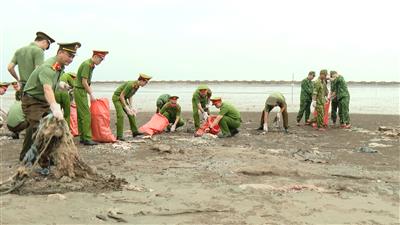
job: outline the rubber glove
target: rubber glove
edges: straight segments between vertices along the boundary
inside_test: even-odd
[[[313,100],[311,106],[315,108],[316,106],[316,100]]]
[[[176,130],[176,125],[174,125],[176,124],[172,125],[170,131],[173,132]]]
[[[53,115],[56,119],[62,120],[63,118],[63,114],[61,110],[60,105],[56,103],[54,103],[50,105],[50,108]]]
[[[133,110],[128,106],[126,105],[124,108],[127,114],[131,116],[135,115],[134,114]]]
[[[59,88],[64,91],[66,91],[70,89],[71,88],[66,82],[62,81],[60,81],[59,84]]]
[[[93,93],[91,93],[90,96],[90,101],[96,101],[97,99]]]
[[[268,132],[268,125],[269,124],[265,123],[263,125],[263,130],[266,132]]]
[[[206,120],[207,120],[209,116],[207,112],[203,112],[202,115],[203,115],[203,119]]]

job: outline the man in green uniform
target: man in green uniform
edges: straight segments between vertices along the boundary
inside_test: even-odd
[[[117,129],[117,139],[123,141],[125,140],[123,136],[124,118],[123,114],[125,113],[128,117],[133,138],[142,134],[138,130],[136,123],[136,111],[133,107],[132,97],[137,91],[141,87],[145,86],[152,77],[140,72],[138,80],[134,81],[129,81],[125,82],[116,89],[112,97],[112,100],[115,107],[117,119],[116,123]]]
[[[33,70],[39,66],[44,62],[44,50],[47,50],[54,41],[51,37],[44,33],[40,31],[36,33],[36,37],[34,41],[27,46],[21,48],[16,51],[11,61],[8,66],[8,70],[11,75],[18,81],[19,81],[21,86],[21,90],[23,90],[26,83]],[[19,77],[15,70],[15,66],[19,65],[18,66]]]
[[[19,133],[28,127],[29,123],[26,121],[25,116],[22,110],[21,101],[15,101],[13,105],[10,108],[7,114],[7,126],[9,130],[13,133],[12,136],[13,139],[19,139]]]
[[[195,130],[196,130],[200,128],[200,112],[202,115],[203,120],[207,120],[209,114],[209,110],[207,106],[209,104],[212,93],[210,89],[209,89],[207,85],[202,84],[198,86],[196,90],[193,94],[192,99],[193,115]]]
[[[241,116],[238,110],[231,104],[226,102],[222,102],[222,101],[221,97],[215,97],[211,98],[212,103],[216,108],[220,109],[220,111],[218,115],[211,125],[206,130],[206,132],[208,132],[210,128],[211,128],[218,124],[220,127],[222,134],[218,134],[218,137],[222,138],[231,137],[235,135],[239,132],[238,129],[240,127],[241,123]]]
[[[183,126],[184,124],[184,122],[182,118],[181,117],[181,107],[177,102],[177,101],[179,97],[177,96],[170,96],[169,98],[169,102],[168,102],[160,109],[160,113],[165,116],[168,120],[170,124],[169,129],[172,133],[173,132],[179,127]]]
[[[60,104],[61,108],[63,111],[64,118],[67,122],[68,126],[70,126],[70,112],[71,98],[70,93],[73,89],[75,85],[76,74],[71,72],[69,73],[64,73],[60,78],[60,86],[65,86],[67,87],[63,89],[65,90],[58,89],[56,90],[55,95],[56,100],[58,104]]]
[[[91,58],[83,61],[78,69],[76,85],[74,91],[74,96],[77,109],[78,128],[80,137],[80,143],[86,145],[96,145],[99,143],[92,141],[91,122],[91,116],[88,101],[88,94],[90,97],[90,101],[95,101],[96,98],[90,85],[91,85],[92,76],[95,66],[100,64],[108,53],[108,51],[100,51],[94,50]]]
[[[156,113],[159,113],[161,108],[168,102],[171,96],[168,94],[163,94],[159,96],[156,102]]]
[[[312,80],[313,80],[315,76],[315,72],[311,70],[308,74],[307,78],[304,79],[301,83],[300,107],[300,109],[297,115],[297,125],[299,126],[304,113],[305,113],[305,123],[306,125],[310,125],[310,119],[309,121],[310,113],[310,108],[312,100],[313,84]]]
[[[332,97],[336,97],[338,102],[339,112],[340,124],[342,125],[339,127],[348,129],[351,128],[349,113],[349,107],[350,95],[348,90],[347,85],[342,75],[334,74],[335,83],[333,87]]]
[[[78,41],[73,43],[59,43],[59,48],[55,57],[50,58],[32,72],[23,90],[22,105],[22,109],[30,126],[27,128],[22,150],[20,156],[20,160],[24,160],[25,153],[29,150],[33,143],[33,139],[32,137],[38,127],[40,119],[51,111],[55,118],[62,120],[63,116],[60,107],[56,102],[54,92],[59,82],[59,79],[64,70],[64,67],[68,65],[72,62],[77,50],[81,45]]]
[[[276,107],[276,106],[280,107],[280,111],[281,112],[277,113],[277,119],[280,123],[282,116],[283,118],[284,132],[288,134],[288,119],[287,104],[285,100],[285,98],[282,93],[276,92],[270,94],[266,101],[264,110],[263,111],[261,115],[261,118],[259,130],[263,130],[268,133],[268,127],[269,115],[272,109]]]
[[[325,69],[320,71],[320,74],[319,79],[316,80],[314,84],[313,94],[312,99],[312,107],[314,107],[317,112],[317,116],[316,118],[314,117],[313,121],[316,121],[318,130],[322,131],[326,130],[322,127],[324,126],[323,122],[324,114],[324,106],[328,95],[328,91],[326,83],[327,70]]]
[[[333,93],[336,80],[335,80],[337,73],[336,71],[330,71],[330,80],[331,102],[331,119],[334,127],[335,126],[336,126],[337,117],[338,105],[337,97],[332,95]]]

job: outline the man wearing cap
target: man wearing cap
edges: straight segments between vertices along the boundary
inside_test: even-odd
[[[209,104],[212,93],[210,89],[209,89],[207,85],[202,84],[198,86],[196,90],[193,94],[192,99],[193,115],[195,130],[199,129],[200,127],[200,113],[202,114],[202,118],[205,120],[207,119],[209,114],[209,110],[207,106]]]
[[[6,92],[8,88],[8,87],[10,84],[6,82],[0,82],[0,95],[4,95]]]
[[[171,96],[168,94],[164,94],[160,95],[157,99],[156,104],[156,113],[159,113],[160,109],[168,102]]]
[[[316,80],[314,84],[313,94],[312,99],[312,107],[314,107],[317,112],[317,117],[315,118],[314,116],[313,121],[316,121],[318,130],[322,131],[326,130],[322,127],[324,126],[323,122],[324,114],[324,106],[328,95],[328,91],[326,83],[327,70],[325,69],[324,69],[320,71],[320,74],[319,79]]]
[[[308,74],[307,78],[303,79],[301,83],[300,107],[300,109],[297,115],[297,125],[299,126],[304,113],[305,113],[305,117],[304,117],[306,126],[310,124],[309,116],[310,118],[310,108],[312,100],[313,84],[312,80],[313,80],[315,76],[315,72],[311,70]]]
[[[91,85],[92,76],[95,66],[99,65],[104,59],[108,52],[109,51],[100,51],[94,50],[91,58],[83,61],[78,69],[76,85],[74,91],[75,102],[77,107],[78,127],[79,132],[80,136],[80,143],[87,145],[95,145],[98,143],[93,141],[92,142],[91,124],[91,116],[89,108],[88,99],[88,93],[90,97],[90,101],[95,101],[96,99],[94,95],[93,90],[90,85]]]
[[[330,71],[330,80],[331,104],[331,119],[334,127],[336,125],[337,117],[338,108],[338,104],[337,97],[332,95],[334,90],[335,82],[335,80],[337,73],[336,71]]]
[[[343,77],[344,76],[338,75],[336,72],[333,76],[335,81],[333,86],[332,95],[332,99],[333,97],[337,98],[338,105],[339,111],[340,127],[343,128],[347,129],[351,128],[349,113],[349,107],[350,95],[348,90],[347,85]]]
[[[177,128],[182,126],[184,125],[184,121],[181,117],[181,107],[177,102],[177,101],[179,97],[174,95],[169,97],[169,102],[168,102],[160,109],[160,113],[165,116],[168,120],[170,124],[169,129],[173,133]]]
[[[260,127],[259,130],[263,130],[268,133],[268,128],[269,114],[273,108],[277,107],[276,106],[280,107],[280,111],[281,112],[277,113],[277,117],[278,121],[281,121],[281,117],[283,117],[283,121],[284,131],[286,133],[288,133],[288,119],[287,104],[285,100],[285,98],[282,93],[276,92],[270,94],[266,101],[264,110],[263,111],[261,115]]]
[[[210,124],[209,128],[206,129],[206,133],[211,128],[218,124],[220,126],[222,134],[219,134],[218,137],[223,138],[227,137],[231,137],[235,135],[239,132],[237,128],[239,128],[241,123],[241,116],[239,111],[231,104],[226,102],[222,102],[222,101],[221,97],[214,97],[212,98],[211,99],[212,103],[216,108],[220,109],[220,111],[218,115],[214,121]]]
[[[19,81],[21,86],[21,90],[23,90],[26,83],[33,70],[39,66],[44,62],[44,50],[47,50],[54,41],[51,37],[44,33],[40,31],[36,33],[36,37],[34,41],[27,46],[21,48],[16,51],[11,61],[8,66],[8,70],[11,75],[18,81]],[[15,69],[15,65],[19,65],[18,66],[19,77]]]
[[[56,102],[54,92],[59,82],[59,79],[64,70],[65,66],[67,66],[72,62],[77,50],[81,45],[78,41],[73,43],[59,43],[59,48],[55,57],[52,57],[47,60],[41,65],[34,70],[27,81],[23,91],[22,102],[22,109],[29,124],[28,128],[27,128],[22,150],[20,156],[20,160],[24,159],[25,154],[33,144],[33,135],[37,129],[40,119],[51,111],[55,118],[62,120],[63,116],[60,107]]]
[[[60,78],[60,86],[66,86],[67,88],[66,89],[68,90],[58,88],[55,93],[55,97],[58,104],[60,104],[61,108],[63,111],[64,118],[67,122],[68,126],[70,126],[70,115],[71,99],[70,92],[74,90],[73,89],[75,85],[76,74],[72,72],[68,72],[70,73],[64,73]]]
[[[112,97],[112,100],[115,107],[117,119],[116,123],[117,129],[117,139],[123,141],[125,140],[123,136],[124,120],[124,112],[128,117],[133,138],[142,134],[138,130],[136,123],[136,111],[133,107],[133,102],[132,97],[137,91],[141,87],[145,86],[152,77],[140,72],[138,80],[134,81],[129,81],[125,82],[116,89]]]

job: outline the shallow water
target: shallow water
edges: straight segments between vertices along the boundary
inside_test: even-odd
[[[241,111],[261,111],[269,94],[276,91],[283,93],[286,98],[289,112],[295,112],[299,110],[300,89],[300,85],[282,84],[241,83],[209,83],[209,87],[212,89],[214,96],[220,96],[224,99],[232,103]],[[349,89],[351,97],[350,102],[350,113],[375,114],[391,114],[398,115],[400,112],[399,105],[400,99],[400,85],[396,84],[349,84]],[[149,83],[146,87],[140,88],[133,98],[135,106],[141,111],[155,111],[155,102],[158,96],[165,93],[174,94],[180,96],[179,102],[183,111],[191,111],[191,96],[197,85],[198,84],[182,82],[184,83]],[[112,94],[119,85],[119,83],[94,83],[93,87],[96,97],[106,97],[111,101]],[[0,105],[3,110],[8,110],[14,99],[14,92],[11,87],[2,98],[1,96]],[[113,105],[110,101],[111,109]]]

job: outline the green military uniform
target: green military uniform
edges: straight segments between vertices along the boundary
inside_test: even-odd
[[[22,150],[20,156],[21,161],[33,143],[32,135],[36,132],[40,119],[47,114],[48,114],[50,106],[46,100],[44,94],[43,85],[50,85],[54,91],[58,83],[60,75],[63,74],[64,66],[57,68],[53,66],[56,64],[56,57],[52,57],[47,60],[40,66],[33,71],[28,80],[24,88],[24,93],[22,99],[22,109],[24,113],[29,124],[29,127],[27,128]]]
[[[160,113],[163,115],[168,119],[169,123],[175,123],[176,118],[179,117],[180,117],[178,123],[176,124],[176,128],[183,126],[185,124],[183,119],[181,117],[181,107],[179,104],[173,105],[169,102],[168,102],[161,108]]]
[[[165,94],[161,95],[158,97],[156,102],[157,112],[169,101],[170,95],[168,94]]]
[[[349,110],[349,106],[350,96],[347,86],[347,85],[343,77],[344,76],[338,75],[336,79],[335,80],[334,91],[336,94],[337,99],[338,103],[339,111],[340,122],[342,125],[345,124],[350,124]]]
[[[84,88],[82,81],[83,78],[86,78],[89,86],[91,83],[92,76],[95,66],[91,58],[82,62],[78,69],[76,85],[74,89],[74,97],[77,109],[78,128],[80,136],[80,141],[91,141],[92,137],[91,126],[91,116],[88,101],[88,94]]]
[[[18,137],[18,134],[22,131],[28,127],[29,123],[26,121],[25,116],[22,109],[22,105],[21,101],[15,101],[13,105],[10,108],[7,114],[7,125],[8,129],[12,132]]]
[[[237,128],[239,128],[241,123],[241,117],[240,113],[234,106],[229,103],[225,102],[222,102],[220,109],[219,115],[223,116],[221,120],[219,121],[219,125],[223,135],[226,136],[230,136],[233,134],[237,133]]]
[[[115,91],[112,97],[113,103],[115,107],[117,118],[116,124],[117,128],[117,137],[119,138],[123,138],[124,119],[123,114],[125,113],[128,117],[132,134],[136,134],[138,133],[138,129],[136,123],[136,119],[134,115],[128,115],[120,99],[119,99],[122,92],[124,93],[125,100],[128,102],[127,100],[131,98],[137,91],[140,87],[139,85],[139,81],[135,80],[137,81],[128,81],[119,86]]]
[[[337,97],[333,97],[331,100],[331,119],[334,124],[336,123],[337,118],[338,104]],[[334,92],[335,82],[336,84],[336,79],[332,80],[331,79],[330,88],[331,92]]]
[[[300,103],[300,107],[299,111],[297,115],[297,122],[300,122],[302,118],[304,113],[305,113],[305,121],[306,123],[309,119],[310,115],[310,108],[312,100],[313,86],[313,82],[307,78],[305,78],[301,83],[301,88]]]
[[[21,48],[16,51],[11,61],[12,64],[18,65],[18,69],[20,78],[21,89],[22,91],[29,77],[36,67],[41,65],[44,61],[44,50],[39,47],[36,43],[32,42],[27,46]]]
[[[324,110],[324,106],[326,101],[327,94],[328,96],[328,91],[326,83],[320,79],[319,79],[314,83],[313,96],[316,96],[316,105],[315,109],[317,112],[317,117],[312,120],[317,122],[318,129],[323,127]]]
[[[64,118],[67,122],[68,126],[70,126],[70,108],[71,98],[68,92],[69,91],[65,91],[57,89],[55,93],[55,98],[57,102],[58,103],[59,103],[63,111]],[[71,73],[65,73],[60,77],[60,81],[62,81],[66,83],[72,88],[75,86],[75,81],[73,77],[72,78]]]
[[[281,108],[285,107],[284,108],[283,112],[282,110],[283,124],[285,129],[288,129],[288,119],[287,104],[285,98],[282,93],[276,92],[270,94],[265,103],[265,107],[261,115],[261,118],[260,127],[262,127],[265,121],[264,120],[264,112],[268,112],[269,113],[274,107],[278,106]]]
[[[195,128],[197,130],[200,126],[200,117],[199,112],[198,103],[200,103],[203,109],[207,112],[209,112],[209,111],[206,107],[210,100],[210,98],[212,94],[211,90],[205,85],[200,85],[193,94],[192,98],[193,116]],[[200,91],[202,89],[207,89],[207,95],[203,96],[201,96]]]

